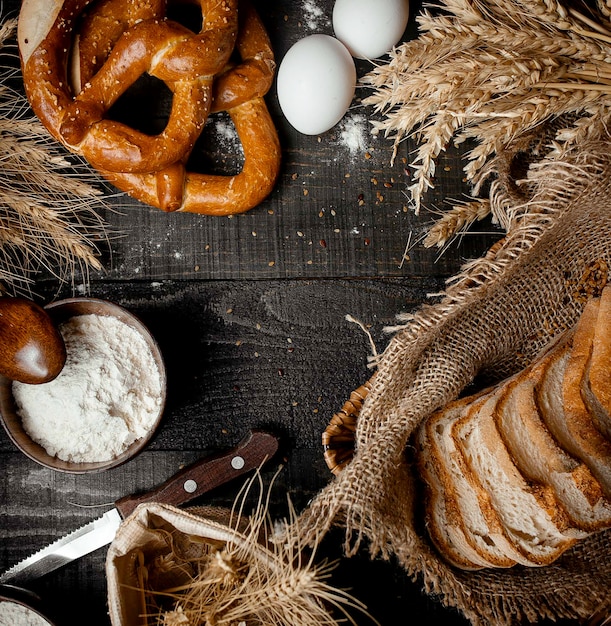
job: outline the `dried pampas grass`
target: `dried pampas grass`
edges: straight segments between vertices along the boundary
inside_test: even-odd
[[[62,282],[73,281],[78,270],[86,280],[90,269],[101,269],[96,243],[107,239],[106,225],[100,213],[108,208],[102,192],[94,186],[101,179],[82,161],[68,161],[64,149],[53,140],[33,114],[20,88],[20,74],[18,70],[18,55],[14,38],[17,19],[3,19],[0,25],[0,290],[13,294],[19,293],[30,294],[36,275],[45,270]]]
[[[237,507],[231,512],[227,526],[231,531],[233,539],[223,542],[205,541],[192,536],[185,542],[185,537],[173,532],[165,533],[167,549],[157,547],[157,557],[147,559],[142,551],[139,556],[138,576],[142,610],[141,615],[144,626],[337,626],[341,623],[358,624],[350,613],[355,609],[368,618],[368,623],[378,624],[367,612],[363,604],[346,592],[332,586],[328,580],[336,564],[325,561],[316,562],[316,552],[301,545],[295,526],[296,514],[289,500],[289,519],[273,525],[269,517],[269,501],[263,498],[263,484],[258,473],[245,486],[243,495],[237,498]],[[253,513],[247,516],[244,510],[248,492],[258,480],[260,495]]]
[[[441,246],[488,213],[506,230],[511,222],[508,207],[525,204],[530,196],[529,165],[534,161],[561,161],[570,150],[583,143],[609,138],[608,130],[611,119],[611,12],[604,0],[580,10],[553,0],[441,0],[435,8],[424,9],[418,17],[419,37],[396,48],[389,63],[374,68],[363,80],[374,91],[363,101],[384,114],[373,130],[395,138],[395,156],[399,142],[409,137],[418,145],[412,162],[413,180],[408,192],[418,213],[426,190],[433,186],[436,159],[451,142],[459,144],[469,141],[472,146],[466,154],[465,179],[472,186],[473,202],[453,207],[445,221],[430,232],[424,244]],[[489,196],[476,208],[484,184],[492,182]],[[517,158],[525,161],[518,176],[513,168]]]

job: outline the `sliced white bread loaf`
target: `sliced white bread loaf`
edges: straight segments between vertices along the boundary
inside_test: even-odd
[[[453,442],[452,429],[457,421],[465,416],[469,411],[476,410],[478,405],[486,399],[481,397],[475,399],[471,397],[453,402],[444,410],[433,415],[425,424],[427,447],[424,453],[432,457],[438,469],[438,476],[447,497],[451,499],[458,512],[463,527],[464,535],[471,548],[491,566],[501,568],[514,566],[517,562],[528,564],[520,552],[514,548],[503,527],[496,512],[491,503],[489,494],[482,488],[479,482],[471,476],[466,461]],[[439,525],[440,519],[433,518],[431,523]]]
[[[538,361],[535,366],[523,372],[503,385],[497,409],[494,414],[497,427],[512,458],[526,480],[551,487],[557,500],[564,508],[571,525],[585,531],[594,531],[611,525],[611,502],[604,498],[600,485],[587,466],[560,447],[543,421],[535,397],[535,385],[539,383],[547,368],[553,362],[555,353],[562,349],[561,343]]]
[[[545,565],[554,561],[585,534],[570,526],[563,508],[559,505],[551,488],[527,482],[520,472],[508,451],[496,426],[493,415],[500,396],[492,393],[475,414],[457,422],[455,444],[463,452],[470,469],[490,495],[492,503],[515,546],[533,565]]]
[[[533,365],[493,388],[452,403],[434,414],[420,427],[418,438],[423,478],[428,482],[427,524],[434,542],[442,554],[458,567],[473,569],[484,567],[510,567],[512,563],[539,567],[553,562],[580,539],[596,531],[611,527],[611,287],[607,287],[600,297],[588,302],[575,328],[560,337],[536,359]]]
[[[595,424],[607,439],[611,439],[611,287],[607,287],[603,291],[600,299],[598,315],[593,340],[590,360],[582,382],[582,390],[583,398],[594,419]]]
[[[599,308],[598,298],[588,301],[570,340],[546,370],[537,389],[537,400],[544,422],[560,445],[569,453],[583,462],[590,470],[600,484],[606,498],[611,498],[611,443],[596,427],[581,394],[581,382],[589,361]]]
[[[418,469],[425,486],[425,516],[427,531],[433,544],[446,561],[460,569],[469,570],[477,570],[492,566],[492,563],[483,558],[472,546],[465,536],[464,522],[461,518],[455,503],[448,503],[448,495],[444,485],[439,476],[437,459],[429,453],[430,447],[427,430],[422,428],[417,432],[416,443],[418,450]]]

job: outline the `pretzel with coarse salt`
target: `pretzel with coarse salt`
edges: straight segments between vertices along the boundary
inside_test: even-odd
[[[66,74],[73,36],[80,15],[89,3],[82,0],[66,0],[56,12],[42,9],[40,0],[25,0],[20,13],[18,33],[25,89],[33,109],[52,135],[73,151],[82,155],[96,168],[124,172],[146,172],[160,169],[175,162],[191,149],[201,132],[209,111],[213,78],[226,64],[234,47],[237,30],[237,0],[200,0],[205,17],[201,33],[195,33],[175,22],[163,20],[161,14],[138,22],[124,31],[95,75],[88,77],[78,94],[71,93]],[[165,82],[173,93],[173,106],[166,128],[159,135],[151,136],[105,117],[111,106],[145,72]]]
[[[138,173],[103,171],[104,176],[117,187],[146,204],[157,206],[166,211],[192,212],[213,215],[227,215],[247,211],[260,203],[272,190],[280,169],[281,151],[277,132],[264,100],[273,80],[275,63],[270,41],[260,17],[248,0],[240,0],[238,9],[239,21],[236,49],[241,59],[237,65],[228,64],[224,71],[215,78],[211,112],[226,111],[231,118],[243,148],[244,160],[241,171],[237,175],[227,176],[189,172],[186,168],[186,158],[156,172]]]
[[[199,71],[214,71],[203,50],[194,56],[191,35],[179,25],[158,22],[166,6],[158,0],[130,3],[119,0],[102,0],[81,19],[81,30],[73,32],[75,19],[90,5],[89,0],[75,0],[54,5],[54,10],[41,19],[36,7],[40,0],[25,0],[20,17],[19,41],[27,93],[37,114],[53,135],[70,149],[84,156],[115,185],[139,200],[167,211],[177,210],[211,214],[227,214],[245,211],[255,206],[271,192],[279,171],[280,151],[277,133],[263,99],[272,81],[275,64],[269,39],[259,18],[248,2],[240,1],[240,33],[237,46],[243,61],[236,67],[226,66],[215,87],[214,110],[228,110],[241,140],[244,152],[244,166],[239,174],[227,177],[186,172],[185,164],[209,112],[211,76],[207,75],[185,86],[180,79],[193,65],[174,52],[191,48],[191,58],[209,64]],[[134,80],[144,70],[163,79],[174,93],[172,112],[164,133],[151,137],[109,120],[95,120],[124,92],[116,76]],[[121,65],[129,56],[126,51],[138,49],[143,33],[155,38],[162,30],[175,37],[167,42],[174,55],[161,48],[151,56],[151,45],[140,55],[135,69]],[[70,81],[76,98],[58,76],[65,63],[72,32],[75,54]],[[214,13],[204,0],[200,1],[205,20],[198,45],[205,33],[210,42]],[[187,116],[194,127],[182,123],[180,113],[185,95],[188,102],[195,103]],[[217,20],[227,32],[235,12],[224,16],[217,11]],[[99,85],[107,95],[104,101],[89,98]],[[90,142],[71,143],[83,138],[83,127],[88,128],[84,135]],[[158,63],[164,52],[168,63]],[[215,4],[227,11],[228,3]],[[174,141],[169,146],[165,140],[169,135]],[[93,141],[92,128],[99,132]]]
[[[70,86],[74,94],[78,94],[82,90],[83,83],[82,76],[91,77],[97,73],[109,56],[116,43],[125,31],[142,21],[153,19],[163,19],[167,4],[166,0],[148,0],[144,2],[137,2],[121,0],[95,0],[83,12],[79,17],[79,26],[75,30],[73,36],[73,48],[70,56],[69,71]]]

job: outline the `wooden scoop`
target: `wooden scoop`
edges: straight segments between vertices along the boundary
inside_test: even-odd
[[[0,297],[0,374],[9,379],[31,384],[39,384],[53,380],[61,372],[66,360],[66,351],[63,338],[46,311],[34,302],[23,298],[11,297]]]

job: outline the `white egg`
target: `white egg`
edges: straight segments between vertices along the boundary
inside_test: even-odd
[[[391,51],[393,47],[399,42],[405,30],[409,16],[409,0],[336,0],[333,11],[333,26],[335,35],[347,48],[355,58],[368,59],[375,59]]]
[[[301,39],[290,48],[282,60],[277,75],[277,93],[280,106],[287,120],[295,129],[304,134],[315,135],[327,131],[340,121],[349,107],[354,96],[356,81],[356,68],[351,55],[343,44],[330,35],[316,34]]]

